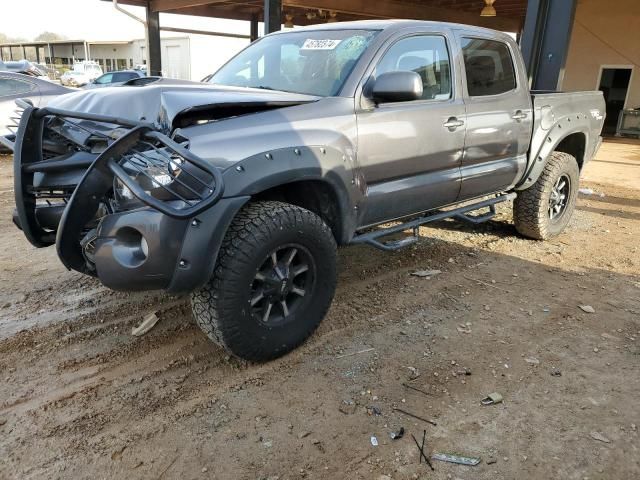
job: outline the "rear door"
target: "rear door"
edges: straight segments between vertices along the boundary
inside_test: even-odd
[[[361,99],[357,112],[358,134],[358,162],[366,184],[366,203],[361,222],[363,226],[417,213],[454,202],[458,197],[460,178],[460,167],[465,131],[465,109],[455,71],[449,33],[445,31],[420,31],[400,35],[378,54],[372,71],[365,77],[365,81],[383,73],[406,70],[417,72],[423,81],[423,97],[417,100],[374,105],[366,98]]]
[[[464,200],[507,189],[513,186],[520,178],[526,165],[528,149],[531,137],[532,119],[531,99],[521,58],[516,51],[517,45],[509,39],[498,40],[493,36],[459,31],[456,36],[461,49],[465,73],[463,78],[467,119],[465,144],[461,170],[462,180],[459,199]]]

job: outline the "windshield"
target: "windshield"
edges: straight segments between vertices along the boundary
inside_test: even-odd
[[[209,83],[233,86],[271,89],[320,96],[333,96],[337,94],[360,57],[377,32],[365,30],[317,30],[285,33],[269,36],[249,46],[225,65],[208,80]]]

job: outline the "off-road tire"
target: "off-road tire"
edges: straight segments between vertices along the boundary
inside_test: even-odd
[[[549,239],[561,233],[569,222],[575,208],[579,185],[579,171],[578,164],[574,156],[563,152],[553,152],[549,158],[540,177],[531,187],[519,193],[514,203],[514,209],[513,213],[515,226],[518,232],[526,237],[539,240]],[[550,199],[556,182],[563,176],[569,179],[569,189],[564,208],[561,214],[553,220],[550,218],[549,211]]]
[[[251,361],[266,361],[283,355],[299,346],[312,334],[326,314],[332,301],[336,286],[336,243],[331,230],[319,216],[303,208],[285,203],[273,201],[264,201],[248,204],[236,216],[227,231],[220,250],[212,278],[201,290],[191,294],[192,311],[197,323],[209,338],[235,356]],[[315,271],[313,289],[298,309],[289,313],[289,317],[281,310],[283,325],[269,325],[252,313],[252,290],[257,274],[274,249],[290,248],[294,244],[311,259]]]

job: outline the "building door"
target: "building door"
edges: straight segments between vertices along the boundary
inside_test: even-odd
[[[165,76],[169,78],[180,79],[183,77],[180,75],[181,71],[180,46],[166,46],[166,63],[163,67],[163,71],[165,72]]]
[[[606,118],[604,123],[603,132],[606,135],[615,135],[619,114],[624,108],[628,92],[632,71],[631,67],[612,68],[602,67],[601,70],[598,89],[603,92],[604,98],[606,105]]]

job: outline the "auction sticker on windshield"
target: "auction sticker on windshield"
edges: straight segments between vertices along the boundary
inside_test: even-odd
[[[332,50],[336,48],[341,41],[342,40],[334,40],[330,39],[322,40],[306,39],[300,50]]]

